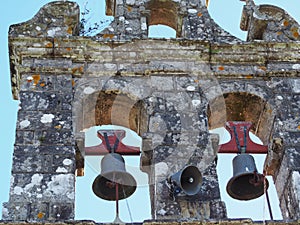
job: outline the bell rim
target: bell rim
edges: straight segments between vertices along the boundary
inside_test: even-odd
[[[127,192],[125,197],[122,193],[122,195],[121,197],[119,196],[118,200],[120,200],[125,199],[129,197],[135,192],[137,187],[137,183],[135,179],[130,173],[122,171],[117,171],[118,174],[121,174],[127,176],[127,177],[130,181],[131,184],[131,181],[133,185],[120,184],[124,186],[130,187],[130,191],[128,193]],[[108,179],[104,177],[106,175],[114,172],[106,172],[108,173],[100,174],[94,179],[92,186],[93,193],[98,197],[105,200],[111,201],[115,201],[117,199],[115,198],[109,198],[103,194],[99,191],[98,190],[95,186],[96,186],[97,180],[98,180],[102,178]]]
[[[237,179],[243,176],[248,175],[252,175],[254,174],[250,172],[248,173],[244,173],[237,176],[232,177],[228,182],[226,186],[226,190],[229,196],[230,196],[235,199],[240,200],[245,200],[243,201],[252,200],[258,198],[265,194],[267,192],[263,191],[263,192],[256,195],[251,195],[255,197],[250,198],[248,197],[244,197],[242,198],[233,192],[232,192],[230,188],[233,182]],[[266,185],[266,191],[269,187],[269,183],[268,180],[264,175]],[[262,174],[258,174],[261,176],[263,176]]]

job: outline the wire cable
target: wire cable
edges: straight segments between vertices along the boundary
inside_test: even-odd
[[[125,197],[126,204],[130,219],[131,223],[132,225],[133,223],[132,214],[129,206],[127,198],[123,185],[122,184],[123,193]]]

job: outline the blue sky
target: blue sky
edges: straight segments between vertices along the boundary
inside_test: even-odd
[[[10,173],[12,161],[12,155],[15,133],[17,109],[18,109],[18,102],[13,100],[11,95],[7,40],[8,27],[12,24],[23,22],[33,17],[42,6],[51,1],[43,0],[9,0],[2,4],[2,11],[0,15],[0,46],[0,64],[1,72],[0,93],[0,111],[1,115],[0,120],[1,127],[0,131],[1,145],[0,169],[1,173],[0,203],[6,202],[8,197],[10,178]],[[246,33],[239,30],[239,26],[242,9],[244,2],[237,0],[230,0],[224,1],[214,0],[210,0],[209,10],[211,15],[220,26],[234,35],[245,40]],[[236,210],[231,210],[229,204],[226,199],[228,214],[229,217],[250,217],[257,220],[258,219],[268,218],[267,212],[262,214],[262,208],[255,211],[256,208],[262,207],[265,203],[256,203],[251,208],[245,203],[234,201],[235,207],[239,209],[238,215],[234,214]],[[255,0],[256,4],[273,4],[283,8],[300,23],[300,8],[299,6],[300,0],[271,0],[267,1],[261,0]],[[100,18],[104,18],[104,0],[89,0],[88,7],[93,11],[89,14],[96,21]],[[123,211],[128,211],[127,206],[133,208],[132,202],[140,201],[134,197],[132,201],[128,199],[128,202],[122,203],[125,208]],[[86,218],[93,219],[94,212],[90,215],[86,212],[82,212]],[[229,170],[230,171],[229,178],[231,175],[231,160],[222,160],[230,163]],[[79,0],[77,1],[81,6],[87,1],[85,0]],[[112,221],[111,216],[103,221]],[[155,32],[163,35],[164,31],[155,31]],[[113,213],[114,207],[112,203],[110,206]],[[132,219],[141,221],[143,218],[135,218]],[[128,215],[124,215],[125,220],[129,218]],[[262,168],[262,165],[257,165],[258,168]],[[96,221],[100,221],[100,218],[95,218]],[[145,206],[145,213],[148,210]],[[96,174],[95,170],[92,175]],[[145,216],[144,219],[149,217]],[[242,211],[241,209],[247,209]]]

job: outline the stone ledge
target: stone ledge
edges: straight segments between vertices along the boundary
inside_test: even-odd
[[[146,220],[146,221],[139,223],[140,222],[134,223],[125,223],[123,224],[144,225],[263,225],[298,225],[300,224],[300,220],[296,221],[284,221],[280,220],[276,221],[253,221],[250,219],[228,219],[230,220],[213,221],[215,220],[209,221],[197,221],[193,220],[187,221],[173,221],[169,220],[155,221]],[[112,223],[101,223],[95,222],[91,220],[79,220],[60,222],[33,222],[19,221],[21,222],[6,221],[0,220],[0,225],[56,225],[91,225],[110,224],[114,224]]]
[[[90,39],[79,37],[66,38],[66,37],[53,38],[35,37],[14,37],[10,36],[9,40],[12,90],[14,99],[18,99],[20,85],[20,81],[23,73],[30,73],[67,74],[71,74],[77,77],[87,76],[96,77],[100,74],[109,76],[117,72],[118,68],[126,69],[126,76],[147,75],[152,71],[156,72],[185,73],[191,73],[206,77],[209,74],[213,73],[216,78],[230,78],[243,79],[279,77],[295,77],[299,76],[299,65],[300,54],[297,52],[300,47],[300,42],[282,43],[275,43],[262,42],[246,43],[238,45],[220,44],[210,44],[204,41],[179,40],[135,40],[130,43],[121,42],[103,43]]]

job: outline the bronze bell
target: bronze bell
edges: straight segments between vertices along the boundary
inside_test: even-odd
[[[96,177],[93,183],[92,187],[94,194],[103,199],[108,200],[119,200],[124,199],[130,196],[135,192],[137,184],[133,176],[125,170],[125,163],[124,159],[120,154],[114,153],[106,154],[101,161],[101,174]]]
[[[236,156],[233,160],[233,177],[229,181],[226,188],[228,193],[232,198],[240,200],[249,200],[257,198],[264,194],[268,188],[269,185],[267,180],[264,175],[258,173],[256,167],[255,162],[253,156],[246,154],[241,154]]]

